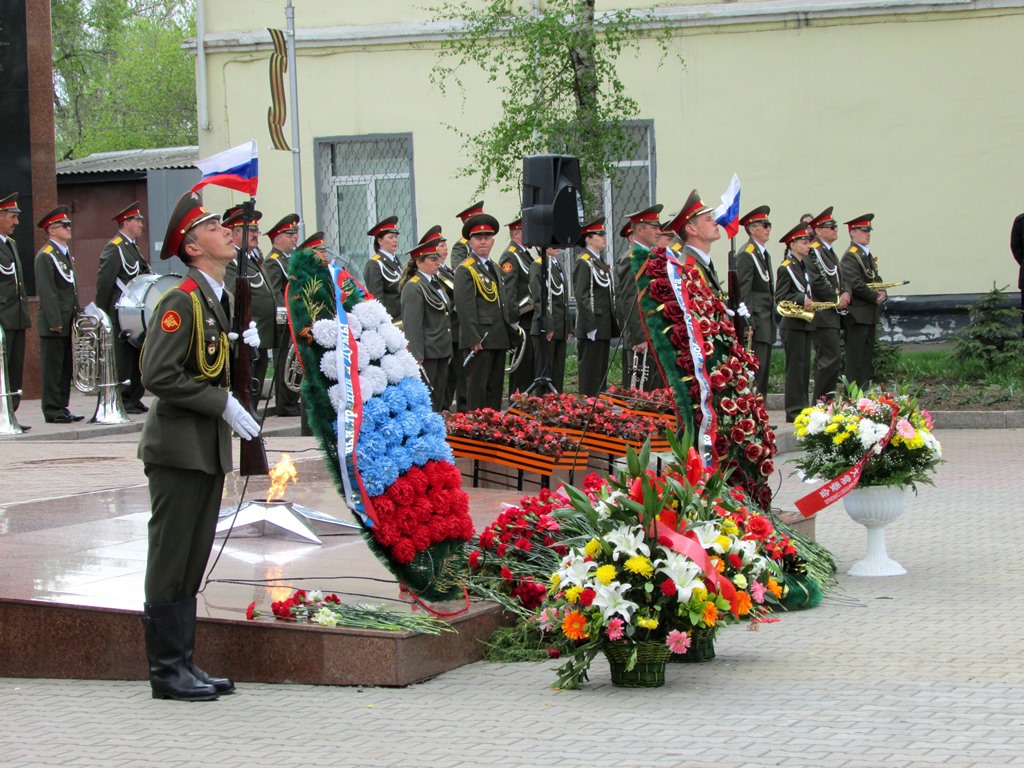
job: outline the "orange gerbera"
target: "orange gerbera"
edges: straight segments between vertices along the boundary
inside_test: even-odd
[[[715,626],[719,615],[717,607],[713,602],[709,602],[704,605],[703,619],[706,626],[710,627]]]
[[[780,585],[773,579],[769,579],[767,586],[768,590],[777,598],[781,598],[782,594],[782,589]]]
[[[588,638],[589,634],[586,630],[586,626],[587,620],[584,614],[578,611],[572,611],[563,618],[562,628],[563,634],[570,639],[576,641],[582,640]]]
[[[734,616],[739,617],[745,616],[752,610],[752,601],[750,596],[747,592],[741,591],[737,591],[731,602],[730,611]]]

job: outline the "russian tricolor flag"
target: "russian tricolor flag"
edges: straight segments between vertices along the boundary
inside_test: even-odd
[[[193,187],[194,192],[207,185],[216,185],[239,191],[252,197],[256,195],[258,183],[258,164],[256,139],[252,139],[250,143],[237,146],[198,161],[194,164],[203,172],[202,180]]]
[[[726,234],[731,238],[735,236],[739,229],[740,196],[741,188],[739,176],[734,173],[728,188],[721,198],[722,203],[714,210],[714,215],[718,224],[725,228]]]

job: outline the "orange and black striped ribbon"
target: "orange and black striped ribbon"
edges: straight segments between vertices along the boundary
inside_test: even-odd
[[[272,105],[268,110],[268,126],[274,149],[290,151],[290,148],[284,137],[283,129],[286,118],[286,108],[283,77],[287,69],[287,50],[284,30],[268,29],[274,45],[274,52],[271,56],[269,72],[272,101]]]

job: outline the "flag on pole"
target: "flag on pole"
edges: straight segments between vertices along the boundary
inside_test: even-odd
[[[739,220],[741,187],[738,175],[734,173],[727,190],[721,197],[722,202],[714,211],[715,219],[720,226],[724,227],[728,237],[732,238],[737,234],[739,227]]]
[[[195,164],[203,173],[202,179],[192,188],[193,193],[206,185],[216,185],[239,191],[252,197],[256,195],[258,183],[258,164],[256,139],[252,139],[250,143],[237,146],[203,159],[198,160]]]

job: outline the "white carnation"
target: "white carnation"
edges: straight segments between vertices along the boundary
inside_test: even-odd
[[[346,320],[353,336],[358,339],[358,338],[362,331],[362,324],[356,316],[349,311],[346,315]]]
[[[383,338],[389,352],[394,353],[406,348],[407,342],[403,332],[395,326],[390,324],[379,327],[378,331]]]
[[[884,425],[867,418],[862,418],[858,425],[858,438],[865,449],[873,448],[888,432],[888,427]]]
[[[807,428],[808,434],[818,434],[823,433],[830,422],[830,415],[824,411],[816,409],[810,413]]]
[[[397,383],[406,378],[419,377],[419,367],[414,357],[407,350],[402,350],[392,355],[387,355],[381,360],[380,364],[390,383]]]
[[[387,349],[384,339],[380,333],[375,330],[364,329],[359,341],[359,348],[358,352],[360,357],[366,357],[372,360],[379,360],[385,356]]]
[[[363,330],[372,330],[377,328],[381,325],[392,323],[390,316],[382,304],[376,299],[362,302],[353,307],[351,314],[355,316],[362,326]]]
[[[377,366],[371,366],[359,374],[362,401],[366,403],[371,397],[382,394],[388,383],[387,377],[383,370]]]
[[[333,407],[336,412],[340,410],[343,405],[342,399],[343,395],[341,384],[335,384],[328,388],[328,396]]]
[[[315,342],[322,347],[329,349],[334,349],[337,345],[339,327],[336,319],[329,319],[319,320],[313,323],[312,328],[312,334]]]
[[[364,371],[372,365],[372,361],[368,355],[357,354],[357,368],[360,373]]]
[[[335,353],[327,353],[321,359],[320,364],[320,368],[325,377],[336,382],[339,378],[338,373],[337,358]]]

